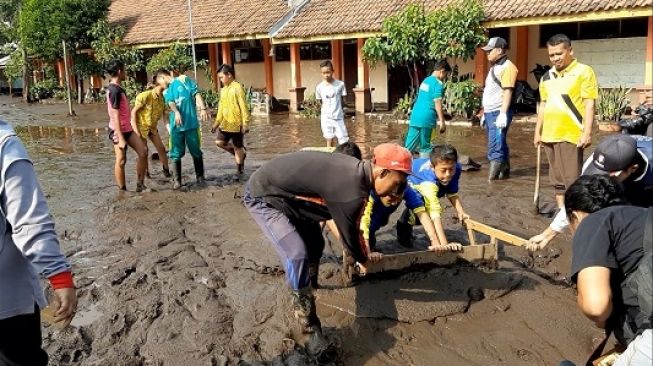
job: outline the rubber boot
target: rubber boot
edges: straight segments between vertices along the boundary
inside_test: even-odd
[[[498,179],[502,180],[511,178],[510,177],[510,161],[509,159],[504,162],[503,161],[498,175]]]
[[[177,190],[181,188],[182,184],[182,164],[181,160],[177,160],[171,162],[173,166],[173,190]]]
[[[163,166],[163,171],[164,177],[169,178],[171,177],[171,173],[169,169],[170,168],[164,167]]]
[[[397,221],[396,228],[397,234],[397,238],[400,245],[404,247],[411,248],[412,246],[412,239],[413,226],[408,223]]]
[[[317,315],[316,310],[315,298],[310,287],[304,288],[293,292],[293,309],[295,317],[298,319],[304,333],[309,334],[309,338],[306,344],[306,348],[309,354],[317,360],[319,364],[323,364],[333,362],[337,356],[337,352],[333,344],[328,341],[324,336],[322,332],[321,323]]]
[[[319,262],[315,263],[309,263],[309,276],[310,284],[313,289],[318,289],[319,287],[318,279],[319,277]]]
[[[203,158],[199,157],[201,158],[193,158],[193,161],[196,175],[197,185],[200,186],[206,186],[206,184],[204,176],[204,169]]]
[[[502,162],[501,162],[497,160],[491,160],[489,166],[488,180],[491,181],[498,179],[498,177],[502,167]]]
[[[315,298],[312,292],[312,288],[310,286],[299,290],[294,290],[292,293],[292,302],[294,314],[300,325],[303,333],[308,334],[313,333],[318,330],[321,330],[321,322],[317,316],[315,302]]]

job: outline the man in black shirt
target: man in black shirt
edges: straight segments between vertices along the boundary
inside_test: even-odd
[[[319,260],[325,245],[319,222],[333,219],[348,253],[359,263],[363,273],[370,258],[360,234],[360,219],[371,190],[381,197],[399,193],[406,185],[406,176],[411,173],[412,157],[408,150],[395,144],[386,143],[375,147],[373,161],[363,161],[347,155],[308,151],[287,154],[274,159],[264,165],[252,175],[245,189],[243,202],[254,219],[275,247],[282,261],[288,281],[293,291],[293,305],[295,317],[299,319],[305,333],[322,339],[320,322],[315,311],[315,300],[310,286],[308,264]]]
[[[613,330],[616,337],[624,346],[631,344],[629,357],[638,357],[647,353],[650,365],[651,344],[643,339],[650,340],[651,324],[650,314],[646,315],[646,306],[637,300],[646,286],[639,286],[634,292],[630,284],[640,266],[645,264],[646,246],[652,247],[651,237],[645,238],[645,230],[652,218],[645,208],[623,205],[625,201],[623,190],[615,179],[604,176],[581,176],[565,193],[565,206],[573,232],[572,280],[578,284],[578,304],[585,315],[596,323],[597,327]],[[650,290],[651,280],[649,270],[646,281]]]

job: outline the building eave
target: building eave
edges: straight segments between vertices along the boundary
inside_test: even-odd
[[[534,17],[497,20],[484,22],[484,26],[488,28],[495,28],[508,27],[538,25],[560,23],[607,20],[637,17],[645,17],[653,15],[653,9],[649,7],[642,7],[640,8],[626,9],[606,10],[564,15]]]
[[[269,38],[268,33],[257,33],[259,34],[239,35],[220,37],[195,39],[195,44],[206,44],[228,42],[232,42],[248,40],[259,39],[265,39]],[[163,48],[169,47],[178,42],[190,43],[190,40],[186,39],[180,39],[171,41],[137,44],[129,45],[138,49]]]

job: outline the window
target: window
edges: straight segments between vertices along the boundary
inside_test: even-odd
[[[278,62],[290,61],[290,47],[286,45],[275,45],[274,48],[275,61]]]
[[[319,43],[307,43],[299,45],[300,56],[300,60],[326,60],[331,58],[331,46],[330,42],[321,42]],[[275,61],[279,62],[286,61],[290,61],[290,46],[286,45],[276,45],[274,49]]]
[[[234,63],[253,63],[264,62],[264,58],[263,49],[261,44],[259,40],[247,40],[245,41],[234,42],[233,46],[234,50]]]
[[[620,27],[620,20],[613,20],[611,21],[607,21],[587,22],[579,23],[579,31],[577,39],[581,40],[594,39],[604,39],[617,38],[621,35],[619,33]]]
[[[208,44],[197,44],[195,45],[196,59],[199,60],[209,60]]]
[[[539,43],[540,47],[544,48],[546,47],[546,43],[553,35],[560,34],[565,34],[572,40],[578,39],[578,23],[561,23],[559,24],[549,24],[540,26],[540,39]]]
[[[643,17],[637,18],[630,18],[618,20],[613,20],[589,22],[583,22],[565,23],[541,25],[539,41],[540,47],[546,47],[546,43],[551,36],[561,33],[567,35],[572,40],[580,40],[603,39],[620,38],[643,37],[647,37],[647,18]]]
[[[508,44],[508,45],[510,49],[510,28],[506,27],[501,27],[503,28],[492,28],[488,29],[488,38],[499,37],[500,37],[506,40]]]

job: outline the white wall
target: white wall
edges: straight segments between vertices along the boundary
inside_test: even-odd
[[[388,103],[388,69],[386,63],[378,63],[374,68],[370,67],[370,88],[375,89],[372,93],[372,101],[375,103]]]
[[[273,72],[274,76],[273,81],[275,98],[279,99],[289,99],[290,96],[289,91],[291,84],[290,66],[290,62],[273,62]],[[304,72],[302,68],[302,76]]]
[[[236,63],[235,66],[236,79],[243,85],[247,87],[252,87],[258,89],[264,89],[266,86],[265,69],[264,62],[258,63]],[[276,88],[275,91],[276,94]]]
[[[575,55],[581,62],[590,65],[595,71],[600,87],[614,87],[623,86],[628,88],[642,86],[644,82],[646,51],[646,37],[638,38],[626,38],[599,40],[579,41],[572,42]]]
[[[646,41],[645,36],[635,38],[623,38],[599,40],[584,40],[572,41],[572,46],[574,50],[574,55],[579,61],[592,67],[597,75],[598,82],[600,87],[614,87],[623,86],[629,88],[644,85]],[[539,48],[539,26],[529,26],[529,58],[528,62],[529,70],[533,69],[536,63],[551,65],[545,48]],[[528,80],[532,87],[538,84],[531,73]]]

